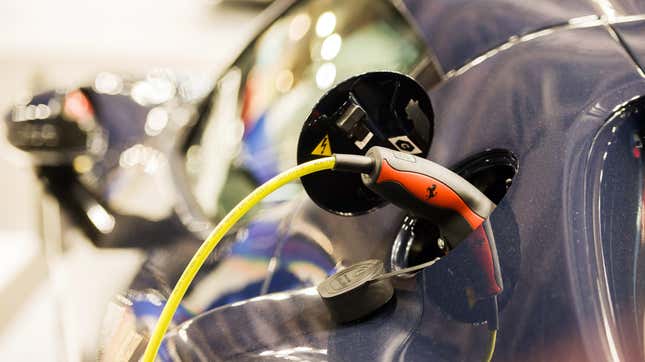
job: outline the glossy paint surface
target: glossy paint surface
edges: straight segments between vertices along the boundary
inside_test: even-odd
[[[573,214],[568,197],[578,191],[585,177],[577,168],[596,131],[610,115],[614,107],[642,92],[642,80],[621,48],[602,27],[567,30],[520,43],[482,62],[433,92],[438,114],[437,143],[429,155],[433,159],[450,164],[477,148],[502,147],[512,151],[519,157],[520,171],[502,204],[508,206],[519,229],[519,240],[508,239],[501,230],[510,220],[493,220],[498,248],[519,247],[522,262],[519,278],[512,298],[501,314],[501,324],[496,359],[503,360],[586,359],[583,341],[577,326],[575,300],[578,291],[573,291],[566,278],[579,260],[566,258],[568,247],[588,240],[581,239],[580,234],[569,233],[570,218]],[[452,142],[464,145],[457,150],[450,146]],[[577,315],[585,324],[590,315]],[[600,337],[589,343],[605,344]],[[591,329],[601,329],[599,324]]]
[[[645,34],[645,20],[639,20],[641,21],[636,21],[614,24],[613,27],[620,36],[625,45],[634,57],[641,69],[645,70],[645,37],[642,35]]]
[[[557,25],[566,24],[570,19],[597,14],[589,0],[560,1],[553,0],[534,2],[529,1],[495,0],[474,1],[464,0],[439,0],[435,1],[417,0],[403,0],[426,40],[446,72],[464,65],[468,61],[493,48],[506,42],[513,36],[519,36]]]
[[[604,14],[610,16],[620,16],[639,15],[645,13],[645,3],[639,0],[588,0],[598,9],[599,13]]]

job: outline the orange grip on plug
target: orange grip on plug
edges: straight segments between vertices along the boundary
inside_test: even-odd
[[[383,159],[380,173],[376,183],[391,182],[397,183],[406,189],[410,194],[415,196],[417,199],[436,207],[453,210],[461,215],[467,222],[473,231],[485,221],[484,219],[473,211],[455,191],[445,184],[434,178],[414,172],[404,171],[397,170],[391,167],[387,161]]]

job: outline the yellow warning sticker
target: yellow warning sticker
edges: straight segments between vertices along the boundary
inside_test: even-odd
[[[311,153],[312,155],[325,156],[331,156],[332,152],[329,141],[329,137],[330,136],[326,135],[325,136],[319,143]]]

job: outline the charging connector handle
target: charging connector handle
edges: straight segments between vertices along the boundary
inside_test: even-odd
[[[468,261],[477,266],[473,271],[473,280],[477,280],[477,296],[483,298],[499,294],[503,288],[500,268],[493,235],[489,224],[483,224],[495,208],[495,204],[486,197],[482,192],[461,176],[434,162],[408,154],[377,146],[370,149],[365,156],[339,154],[335,154],[336,160],[334,170],[361,173],[362,182],[370,189],[385,199],[401,208],[438,225],[443,239],[449,243],[450,249],[454,248],[476,230],[481,234],[471,239],[465,244]]]
[[[373,191],[394,204],[419,216],[435,222],[439,226],[442,235],[453,248],[473,231],[479,227],[495,208],[495,204],[473,185],[457,174],[440,165],[428,160],[408,154],[381,147],[371,147],[366,156],[373,160],[374,165],[371,173],[362,173],[362,179],[365,185]]]

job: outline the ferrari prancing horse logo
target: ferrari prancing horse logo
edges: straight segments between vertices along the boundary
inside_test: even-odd
[[[426,198],[429,199],[430,199],[436,196],[437,195],[435,189],[436,191],[436,184],[432,184],[432,186],[426,188],[427,193]]]

